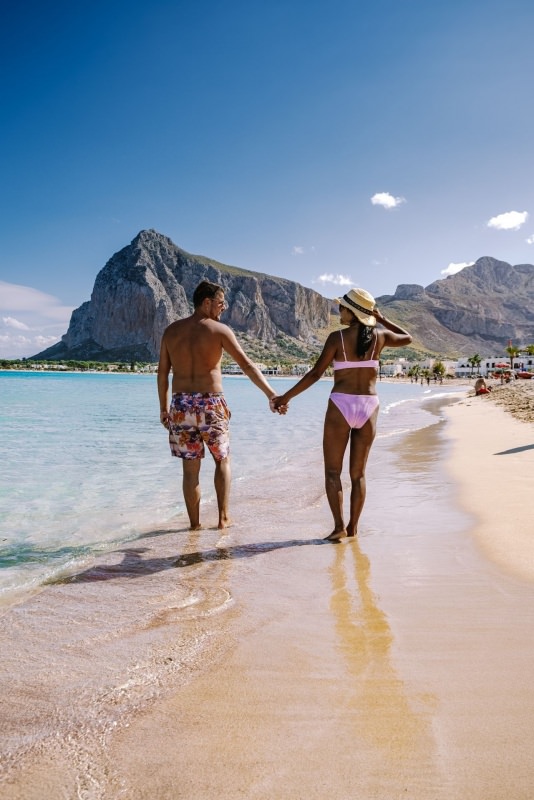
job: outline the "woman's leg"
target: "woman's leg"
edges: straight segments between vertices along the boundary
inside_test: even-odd
[[[350,519],[347,528],[347,536],[356,536],[358,523],[366,497],[366,489],[365,470],[368,457],[376,432],[376,425],[378,414],[378,407],[372,415],[360,429],[352,429],[351,434],[350,461],[351,495],[350,502]]]
[[[336,541],[347,535],[343,518],[343,492],[341,480],[341,474],[344,456],[350,433],[350,428],[342,414],[332,401],[329,401],[325,418],[324,428],[323,445],[325,476],[325,486],[327,498],[334,520],[334,529],[327,539],[332,541]]]

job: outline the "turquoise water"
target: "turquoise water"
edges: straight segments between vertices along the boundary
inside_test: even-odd
[[[46,580],[88,562],[92,556],[132,540],[149,529],[187,523],[181,493],[181,464],[170,457],[166,432],[160,424],[154,375],[7,372],[0,373],[0,601],[36,588]],[[296,503],[304,509],[321,500],[322,485],[306,485],[303,462],[316,469],[321,461],[323,416],[332,382],[324,379],[293,401],[286,417],[270,414],[264,395],[244,377],[226,377],[225,392],[232,414],[232,462],[233,478],[232,517],[251,522],[270,496],[273,504],[273,525],[276,525],[276,492],[299,485]],[[406,432],[430,425],[436,420],[424,407],[424,400],[447,391],[443,388],[391,382],[378,385],[381,404],[378,436],[371,455],[377,467],[386,456],[384,444]],[[215,523],[216,512],[213,486],[213,463],[208,454],[202,469],[203,512],[206,525]],[[282,393],[295,379],[273,379],[274,388]]]

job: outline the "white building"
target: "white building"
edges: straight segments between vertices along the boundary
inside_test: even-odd
[[[502,368],[497,365],[504,365],[510,369],[510,360],[509,356],[492,356],[481,360],[480,365],[473,367],[469,364],[466,357],[459,359],[454,368],[456,377],[469,377],[472,375],[479,375],[485,378],[496,369]],[[519,355],[513,359],[513,369],[516,371],[534,371],[534,356],[524,355]]]
[[[307,373],[311,369],[311,365],[306,363],[298,363],[292,366],[292,375],[303,375]]]
[[[231,375],[242,375],[243,373],[240,367],[236,363],[232,363],[222,368],[222,374]]]

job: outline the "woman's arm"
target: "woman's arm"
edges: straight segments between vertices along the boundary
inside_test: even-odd
[[[412,342],[412,336],[405,329],[385,318],[378,308],[374,308],[373,314],[381,325],[386,329],[383,333],[383,342],[382,347],[400,347],[408,345]]]
[[[334,358],[336,350],[336,346],[334,338],[334,333],[331,333],[328,338],[321,353],[313,367],[292,387],[283,395],[275,398],[273,402],[275,408],[287,405],[291,399],[307,389],[320,379]]]

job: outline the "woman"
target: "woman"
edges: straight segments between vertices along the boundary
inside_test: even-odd
[[[362,288],[354,288],[337,301],[340,307],[340,322],[348,329],[333,332],[328,337],[322,352],[313,368],[285,394],[274,399],[273,404],[277,409],[286,406],[290,400],[318,381],[333,361],[334,384],[325,416],[323,444],[326,495],[334,518],[334,530],[325,539],[335,542],[346,536],[355,536],[366,494],[365,469],[369,452],[375,436],[379,402],[376,390],[376,383],[379,367],[379,355],[384,347],[399,347],[409,345],[413,338],[407,331],[385,318],[375,306],[374,298]],[[349,524],[345,526],[343,512],[343,493],[341,476],[344,454],[350,438],[350,467],[351,489]],[[376,326],[377,320],[385,330],[377,331]]]

